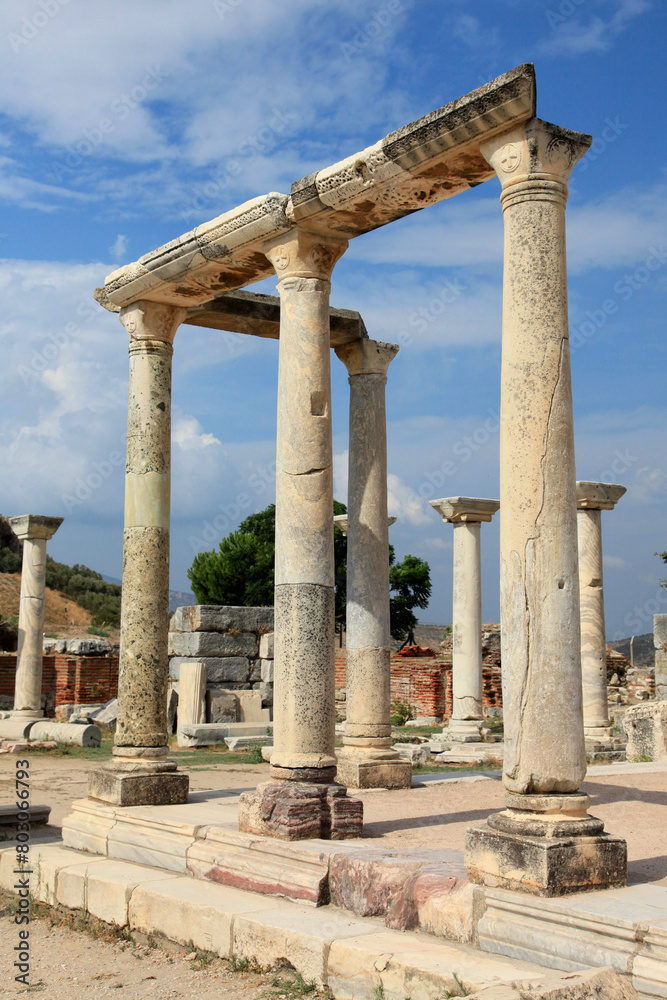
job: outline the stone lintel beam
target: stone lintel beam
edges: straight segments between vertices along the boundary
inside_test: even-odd
[[[348,527],[348,517],[347,513],[342,515],[335,515],[333,519],[334,523],[334,526],[339,528],[345,537],[347,537]],[[395,523],[397,519],[395,516],[388,516],[387,521],[389,527]]]
[[[95,298],[110,311],[142,298],[185,307],[200,306],[220,294],[272,276],[272,269],[262,249],[268,241],[275,240],[296,226],[347,241],[491,179],[494,172],[481,152],[481,143],[530,119],[535,113],[535,81],[533,65],[525,63],[470,93],[389,134],[375,145],[293,183],[290,196],[274,192],[257,197],[199,226],[111,273]]]
[[[444,522],[454,523],[467,522],[490,522],[494,514],[499,510],[500,504],[498,500],[466,497],[452,497],[429,501],[432,507],[440,513]]]
[[[63,517],[56,517],[36,515],[22,515],[8,518],[9,523],[15,535],[22,541],[29,539],[50,539],[57,530],[64,519]]]
[[[617,502],[626,492],[626,487],[619,484],[614,484],[584,481],[577,481],[576,486],[577,509],[606,510],[612,510]]]

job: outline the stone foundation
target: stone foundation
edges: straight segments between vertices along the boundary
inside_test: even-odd
[[[121,806],[184,804],[188,801],[189,775],[177,771],[177,764],[171,761],[143,763],[137,761],[119,762],[115,761],[111,764],[90,772],[88,783],[88,794],[90,798],[106,804]]]
[[[336,775],[337,781],[349,788],[360,789],[373,788],[394,789],[411,787],[412,781],[412,762],[398,759],[388,760],[371,760],[353,759],[339,753]]]
[[[239,802],[239,831],[291,840],[315,839],[338,840],[362,836],[363,823],[363,805],[360,800],[348,798],[345,786],[334,784],[319,784],[294,781],[272,781],[259,784],[255,791],[242,793]]]

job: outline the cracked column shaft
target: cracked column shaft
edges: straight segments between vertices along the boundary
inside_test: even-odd
[[[613,510],[616,503],[627,490],[621,485],[581,481],[577,481],[577,517],[580,587],[581,645],[584,733],[587,738],[606,741],[612,737],[608,711],[606,653],[603,584],[603,563],[601,521],[601,510]]]
[[[10,526],[18,538],[23,541],[20,604],[19,609],[17,663],[14,700],[12,716],[19,719],[41,718],[43,714],[41,705],[42,683],[46,544],[62,523],[64,518],[30,515],[9,518]]]
[[[265,252],[277,271],[281,301],[277,431],[274,704],[274,751],[271,761],[273,778],[318,782],[331,782],[335,775],[334,580],[333,529],[333,492],[329,309],[330,277],[334,264],[348,246],[346,242],[295,229],[267,246]]]
[[[348,505],[347,524],[346,682],[346,715],[344,749],[338,753],[338,778],[349,787],[409,787],[412,779],[411,763],[407,768],[392,746],[390,711],[390,658],[391,654],[387,493],[387,459],[385,391],[388,367],[399,350],[398,346],[369,340],[359,340],[337,348],[336,353],[348,370],[350,389]]]
[[[590,145],[590,137],[534,119],[481,145],[481,150],[501,180],[505,235],[501,392],[500,481],[501,619],[505,737],[504,784],[514,793],[576,792],[586,772],[582,709],[573,421],[568,330],[565,236],[565,208],[570,170]]]

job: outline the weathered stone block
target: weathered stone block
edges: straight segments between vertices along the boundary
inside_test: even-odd
[[[408,760],[382,761],[366,761],[343,758],[339,755],[336,775],[337,781],[349,788],[363,789],[368,788],[381,788],[394,789],[411,787],[413,763]]]
[[[273,683],[261,681],[259,689],[261,695],[262,705],[266,707],[273,707],[274,693]]]
[[[252,747],[265,745],[273,740],[273,735],[262,735],[258,736],[227,736],[224,741],[230,751],[238,751],[248,749]]]
[[[228,683],[240,684],[247,683],[250,671],[250,661],[246,657],[236,656],[207,657],[206,661],[208,686],[221,685]],[[178,681],[180,677],[180,669],[183,664],[190,662],[190,657],[172,657],[170,661],[170,678],[174,681]]]
[[[231,631],[264,633],[273,630],[274,612],[273,607],[244,607],[199,605],[178,608],[171,619],[170,629],[175,632],[227,632]]]
[[[430,755],[430,749],[428,744],[395,743],[391,748],[398,753],[401,758],[414,764],[427,762]]]
[[[628,740],[626,750],[627,760],[631,761],[646,758],[654,761],[667,760],[667,701],[661,701],[629,707],[625,713],[623,721],[623,726]]]
[[[586,970],[582,972],[551,975],[540,981],[518,977],[516,982],[489,986],[469,995],[469,1000],[589,1000],[593,997],[597,1000],[639,1000],[638,994],[627,978],[610,968]]]
[[[261,671],[261,660],[258,659],[250,661],[250,666],[249,681],[254,684],[256,684],[262,680]]]
[[[260,677],[263,682],[272,684],[274,680],[274,659],[260,659]]]
[[[256,634],[251,632],[228,633],[224,632],[169,632],[168,656],[197,658],[202,657],[256,657],[258,653],[258,638]]]
[[[260,639],[259,654],[262,659],[274,659],[274,633],[270,632],[261,636]]]
[[[189,775],[175,771],[162,771],[154,773],[115,772],[104,768],[100,768],[89,773],[88,791],[91,798],[114,805],[125,806],[181,804],[188,802]]]
[[[239,711],[239,704],[238,699],[235,693],[223,688],[210,688],[206,693],[207,710],[206,715],[207,723],[232,723],[238,721]]]
[[[239,802],[239,827],[241,831],[290,840],[317,838],[336,840],[362,836],[363,824],[363,805],[360,800],[348,799],[344,786],[309,783],[294,781],[272,781],[259,784],[255,792],[242,792]]]
[[[591,836],[547,837],[529,836],[495,829],[484,823],[469,827],[466,836],[465,863],[471,882],[497,888],[504,888],[542,896],[558,896],[579,892],[626,886],[627,878],[627,846],[625,840],[603,833]]]

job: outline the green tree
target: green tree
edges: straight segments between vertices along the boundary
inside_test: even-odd
[[[221,540],[217,551],[196,554],[188,574],[197,603],[239,606],[271,606],[274,599],[275,505],[271,504],[265,510],[251,515],[242,522],[237,530]],[[414,628],[418,622],[413,609],[427,607],[431,591],[429,564],[415,556],[407,555],[401,563],[395,563],[394,548],[389,546],[390,569],[389,573],[391,622],[391,636],[398,641],[414,641]],[[335,596],[335,618],[337,626],[344,623],[346,611],[346,573],[347,541],[341,530],[334,526]],[[346,505],[334,500],[334,516],[347,513]]]
[[[662,559],[663,563],[667,563],[667,551],[659,553],[657,552],[653,554]],[[663,587],[667,587],[667,580],[661,580],[659,584]]]

